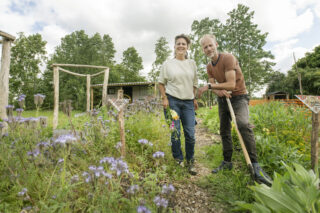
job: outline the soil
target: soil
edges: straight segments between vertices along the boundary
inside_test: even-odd
[[[212,197],[207,190],[200,187],[197,184],[198,181],[206,176],[211,175],[211,168],[207,167],[198,161],[196,161],[195,166],[198,174],[194,176],[190,176],[188,181],[179,182],[173,183],[176,189],[175,198],[175,212],[192,213],[209,213],[213,212],[216,213],[223,212],[223,209],[218,209],[214,208],[214,204],[212,200]],[[215,142],[221,141],[220,136],[209,133],[207,129],[202,124],[202,120],[196,120],[199,122],[196,126],[196,134],[195,155],[195,159],[199,159],[205,155],[203,148],[205,146],[211,145]]]

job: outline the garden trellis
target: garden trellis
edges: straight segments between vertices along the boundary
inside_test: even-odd
[[[54,64],[52,65],[53,69],[54,89],[54,104],[53,125],[53,129],[56,129],[58,125],[59,100],[59,71],[62,71],[69,74],[81,77],[86,77],[87,79],[87,83],[86,98],[87,96],[86,111],[89,112],[90,110],[90,97],[91,77],[93,77],[104,73],[104,78],[102,94],[102,106],[106,105],[107,101],[107,89],[109,74],[109,68],[104,66],[85,65],[73,64]],[[72,72],[68,70],[61,68],[64,67],[72,67],[87,68],[91,68],[104,69],[104,70],[95,74],[89,75],[91,74],[81,74]]]
[[[9,34],[2,31],[0,31],[0,37],[2,37],[2,40],[0,40],[0,43],[2,43],[2,55],[1,59],[0,78],[0,92],[1,96],[0,101],[0,117],[1,119],[5,119],[7,118],[6,111],[5,107],[8,105],[9,83],[9,78],[10,62],[11,44],[15,39],[15,37]]]

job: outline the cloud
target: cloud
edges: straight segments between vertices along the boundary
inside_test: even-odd
[[[285,42],[280,43],[274,46],[272,51],[275,56],[275,62],[277,63],[275,67],[276,70],[280,70],[281,72],[286,73],[291,67],[294,63],[293,53],[295,54],[296,60],[303,57],[307,51],[312,51],[302,47],[295,47],[295,45],[298,41],[298,39],[293,39]]]
[[[308,30],[312,27],[313,23],[314,16],[310,8],[305,9],[301,10],[303,7],[299,6],[299,8],[293,2],[289,0],[280,0],[282,1],[274,0],[270,0],[262,4],[260,1],[252,1],[252,8],[255,12],[255,19],[260,29],[269,33],[267,40],[272,42],[279,41],[284,41],[295,37],[304,32]],[[298,14],[298,9],[300,9],[300,14]]]
[[[276,57],[277,66],[284,70],[289,67],[292,62],[288,61],[293,51],[302,52],[307,48],[297,46],[299,42],[292,42],[314,25],[314,19],[320,17],[320,4],[318,0],[271,0],[267,1],[245,0],[234,1],[226,0],[221,4],[211,0],[201,0],[197,1],[189,0],[133,0],[94,0],[90,2],[86,0],[69,1],[61,0],[0,0],[0,30],[16,35],[17,32],[23,32],[27,34],[40,33],[47,42],[47,51],[52,54],[54,47],[60,44],[61,38],[77,30],[85,30],[87,34],[92,35],[97,32],[101,34],[109,34],[113,40],[116,51],[116,60],[120,62],[123,51],[129,47],[134,46],[143,59],[144,75],[151,69],[151,65],[155,59],[154,49],[156,40],[163,35],[169,42],[169,46],[173,48],[173,40],[176,34],[191,32],[191,25],[194,20],[200,20],[206,17],[211,19],[216,18],[223,22],[227,19],[228,13],[240,3],[247,5],[251,11],[255,11],[254,20],[263,32],[269,32],[268,41],[277,45],[272,50]]]

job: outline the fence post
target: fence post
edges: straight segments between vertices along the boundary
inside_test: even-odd
[[[315,173],[318,165],[318,150],[319,126],[319,113],[312,112],[312,126],[311,143],[311,168],[312,168]]]
[[[53,68],[54,87],[54,105],[53,122],[53,129],[56,129],[58,125],[58,121],[59,105],[59,67],[55,66]]]

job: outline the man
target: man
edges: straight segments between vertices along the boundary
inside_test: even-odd
[[[226,97],[230,99],[236,117],[238,128],[242,136],[253,166],[256,182],[263,183],[270,185],[270,177],[266,175],[259,165],[257,161],[256,147],[254,135],[251,127],[249,123],[249,115],[248,106],[249,98],[247,94],[244,78],[240,67],[237,60],[232,54],[226,53],[221,53],[217,50],[218,44],[214,35],[207,34],[201,38],[200,43],[205,54],[205,55],[211,59],[207,66],[207,72],[209,79],[209,84],[198,89],[198,97],[201,97],[202,93],[210,89],[218,96],[218,101],[220,124],[220,134],[222,139],[223,149],[223,155],[224,159],[219,167],[213,170],[212,173],[216,173],[225,169],[231,170],[233,166],[231,160],[233,151],[231,133],[231,117],[226,99]],[[232,91],[231,95],[228,91]]]

